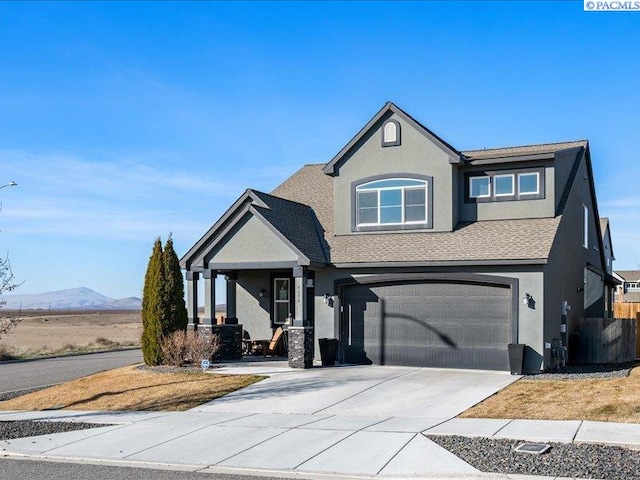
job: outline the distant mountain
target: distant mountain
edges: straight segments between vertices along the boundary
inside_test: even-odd
[[[32,309],[46,309],[59,310],[74,309],[97,310],[137,310],[141,309],[141,299],[135,297],[131,297],[120,299],[113,299],[100,294],[86,287],[75,288],[37,294],[23,294],[3,295],[1,298],[7,302],[2,308],[7,309],[16,310],[22,308],[23,310]]]

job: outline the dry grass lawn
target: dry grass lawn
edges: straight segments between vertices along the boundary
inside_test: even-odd
[[[162,373],[139,369],[135,366],[129,366],[93,375],[6,401],[0,403],[0,410],[39,410],[56,409],[122,411],[180,411],[189,409],[252,384],[265,377],[250,375],[223,375],[207,373]]]
[[[640,423],[640,367],[635,367],[627,378],[611,379],[565,380],[531,380],[521,379],[460,415],[460,417],[477,418],[549,419],[556,420],[585,420],[636,423]]]

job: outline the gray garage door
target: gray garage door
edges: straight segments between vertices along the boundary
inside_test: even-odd
[[[408,282],[349,286],[344,288],[341,334],[344,358],[347,363],[372,363],[377,364],[509,370],[507,345],[512,342],[512,292],[510,287],[473,283],[416,281]]]

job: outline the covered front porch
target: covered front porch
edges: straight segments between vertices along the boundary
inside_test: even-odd
[[[304,351],[313,359],[314,296],[315,296],[314,272],[307,267],[295,265],[285,269],[281,264],[270,268],[234,270],[223,270],[209,269],[187,272],[187,307],[189,322],[187,328],[210,333],[216,327],[215,306],[217,302],[215,285],[217,276],[223,276],[226,284],[226,296],[227,316],[224,323],[241,326],[243,339],[247,345],[270,341],[280,327],[286,332],[282,344],[277,349],[270,349],[269,353],[286,353],[287,349],[294,355],[299,336],[310,337],[311,346]],[[204,282],[204,314],[200,316],[198,310],[199,301],[200,281]],[[261,350],[259,354],[266,353]]]
[[[186,270],[187,292],[187,306],[190,329],[208,332],[215,331],[216,279],[223,275],[226,285],[227,323],[241,325],[243,338],[247,340],[269,340],[278,328],[285,330],[290,364],[295,367],[310,367],[313,363],[315,276],[317,271],[326,267],[325,254],[319,239],[317,220],[309,207],[265,194],[248,190],[181,260],[181,266]],[[204,292],[204,313],[202,317],[198,316],[199,292]],[[204,282],[203,288],[198,284]]]

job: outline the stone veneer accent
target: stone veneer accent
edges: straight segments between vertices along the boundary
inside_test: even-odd
[[[311,368],[313,365],[313,327],[288,327],[288,360],[290,368]]]
[[[201,324],[197,325],[197,332],[216,335],[220,338],[221,347],[213,360],[215,361],[241,359],[242,357],[242,343],[243,329],[242,325],[229,325],[225,324],[217,325],[208,325]]]

